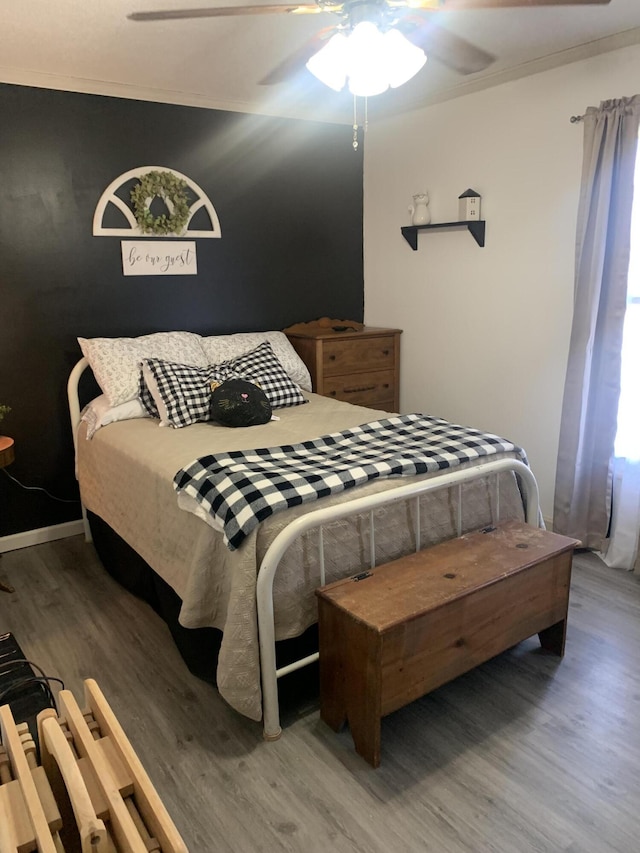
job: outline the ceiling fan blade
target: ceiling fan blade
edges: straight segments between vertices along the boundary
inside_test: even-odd
[[[530,8],[548,6],[576,6],[599,5],[608,5],[612,0],[444,0],[438,11],[477,10],[491,8]],[[413,8],[421,8],[421,0],[408,0],[407,5]],[[432,8],[427,0],[426,8]]]
[[[342,4],[328,5],[322,8],[313,2],[309,4],[289,5],[280,4],[276,5],[255,5],[224,7],[208,7],[204,8],[164,10],[141,12],[135,12],[128,15],[128,19],[136,21],[149,21],[202,18],[228,16],[239,16],[243,15],[283,13],[294,14],[317,14],[324,11],[338,11],[342,8]]]
[[[465,75],[482,71],[495,61],[495,57],[441,26],[437,25],[431,17],[425,18],[414,16],[408,16],[401,19],[396,25],[411,42],[424,50],[428,57],[432,58],[461,74]]]
[[[404,8],[439,11],[445,9],[443,4],[447,0],[386,0],[386,5],[392,8]]]
[[[146,21],[188,19],[228,16],[256,15],[280,13],[295,14],[318,14],[322,12],[340,12],[345,4],[328,2],[321,5],[314,3],[303,3],[296,5],[277,4],[273,5],[254,5],[223,7],[212,7],[134,12],[128,15],[128,19],[136,21]],[[589,5],[608,5],[612,0],[387,0],[388,6],[439,11],[449,11],[494,8],[518,8],[572,5],[582,6]]]
[[[280,63],[259,81],[259,85],[272,85],[281,83],[297,75],[305,66],[307,61],[324,46],[325,42],[336,30],[335,25],[322,29]]]

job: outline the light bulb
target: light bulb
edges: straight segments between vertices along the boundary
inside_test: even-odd
[[[394,28],[384,34],[383,38],[385,43],[384,54],[389,84],[393,88],[400,86],[417,74],[427,61],[424,51],[411,43],[405,36]]]
[[[358,24],[353,30],[348,39],[347,62],[347,76],[349,80],[349,89],[355,96],[372,96],[386,91],[389,85],[386,73],[385,62],[381,61],[385,48],[384,37],[373,23],[365,21]]]
[[[343,33],[336,33],[320,50],[310,58],[306,64],[307,69],[323,83],[336,91],[341,91],[345,85],[347,73],[346,67],[347,61],[348,39]]]
[[[411,79],[425,64],[426,56],[423,51],[414,45],[397,30],[392,29],[382,34],[372,22],[364,21],[357,24],[348,37],[341,33],[336,34],[305,64],[309,71],[326,85],[337,91],[341,91],[347,81],[350,92],[355,95],[365,97],[377,95],[391,87],[396,88]]]

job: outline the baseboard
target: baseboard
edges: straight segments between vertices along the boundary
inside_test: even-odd
[[[72,536],[83,534],[84,530],[82,519],[78,520],[22,532],[21,533],[0,537],[0,553],[3,553]]]

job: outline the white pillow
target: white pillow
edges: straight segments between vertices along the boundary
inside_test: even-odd
[[[110,423],[123,420],[146,417],[150,417],[137,398],[114,407],[110,406],[109,402],[106,396],[102,394],[89,403],[83,411],[81,418],[87,425],[86,438],[90,440],[98,429]]]
[[[78,338],[83,355],[87,358],[99,385],[112,407],[137,398],[141,361],[146,358],[157,358],[205,368],[209,362],[201,344],[201,338],[198,334],[187,332],[161,332],[135,338]]]
[[[269,342],[275,355],[290,378],[297,384],[308,391],[312,391],[312,383],[308,369],[283,332],[279,331],[267,331],[263,332],[238,333],[226,335],[202,337],[201,342],[210,364],[216,364],[233,359],[254,349],[265,340]]]

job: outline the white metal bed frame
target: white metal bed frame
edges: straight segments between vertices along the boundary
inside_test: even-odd
[[[533,474],[526,464],[516,459],[509,458],[483,462],[473,467],[444,473],[435,478],[403,485],[386,491],[354,499],[346,503],[319,508],[297,518],[278,534],[268,548],[261,562],[257,577],[256,594],[262,689],[263,735],[266,740],[277,740],[281,735],[277,680],[318,660],[320,654],[316,652],[280,668],[276,664],[273,594],[274,578],[282,557],[295,540],[311,529],[317,528],[320,572],[319,585],[325,584],[323,525],[338,519],[368,512],[370,528],[370,568],[376,567],[374,511],[382,505],[410,499],[416,500],[416,524],[415,541],[416,551],[420,549],[420,514],[418,510],[420,498],[428,492],[457,486],[457,534],[462,535],[462,486],[470,481],[492,475],[496,477],[497,499],[497,518],[500,514],[499,493],[499,474],[512,471],[517,477],[523,497],[526,523],[539,527],[540,516],[538,486]],[[84,356],[76,364],[69,377],[67,389],[74,444],[76,448],[80,413],[78,386],[81,375],[90,364]],[[81,505],[86,542],[92,541],[85,506]]]

